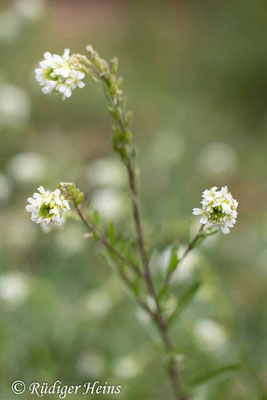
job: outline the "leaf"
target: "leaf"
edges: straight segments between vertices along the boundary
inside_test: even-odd
[[[216,230],[213,230],[209,232],[209,231],[205,233],[205,236],[208,237],[213,235],[217,233],[218,231],[218,229],[214,229]]]
[[[169,289],[168,285],[164,285],[160,290],[158,294],[158,300],[159,300],[163,297],[168,293],[168,289]]]
[[[209,231],[210,230],[205,231],[202,233],[201,234],[193,246],[193,248],[195,248],[201,245],[204,240],[208,237],[213,235],[217,233],[218,231],[216,228],[215,230]]]
[[[98,226],[100,222],[100,216],[98,211],[96,210],[95,209],[92,216],[92,220],[95,226]]]
[[[173,245],[171,252],[171,258],[168,267],[168,273],[173,272],[177,267],[179,262],[178,253],[178,247],[180,247],[176,244],[177,245]]]
[[[111,221],[109,225],[108,234],[109,240],[111,245],[114,246],[115,244],[115,227],[113,221]]]
[[[168,324],[172,324],[173,320],[180,316],[180,315],[193,299],[195,295],[199,289],[201,285],[200,282],[195,282],[187,288],[181,295],[176,309],[170,316],[168,320]]]
[[[134,281],[133,283],[132,281],[132,289],[134,293],[137,298],[140,296],[141,292],[141,279],[138,275]]]
[[[229,364],[231,365],[224,366],[209,372],[195,379],[191,384],[192,387],[201,386],[199,385],[208,384],[213,384],[218,382],[219,381],[227,379],[242,368],[240,364]]]

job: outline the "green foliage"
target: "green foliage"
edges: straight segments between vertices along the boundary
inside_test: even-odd
[[[192,248],[194,248],[198,247],[203,243],[206,238],[214,235],[219,232],[219,230],[212,227],[211,228],[207,228],[204,230],[202,232],[199,236],[195,243],[193,244]]]
[[[201,285],[200,282],[194,282],[194,283],[187,287],[182,293],[178,300],[178,304],[176,309],[170,316],[168,320],[168,325],[171,325],[174,321],[174,320],[178,319],[181,314],[191,302],[199,289]]]
[[[215,384],[223,380],[227,379],[238,372],[241,368],[241,364],[231,364],[216,369],[201,375],[192,382],[191,387],[195,387],[208,384]]]
[[[171,252],[171,256],[167,271],[167,274],[174,272],[178,266],[179,261],[178,254],[179,245],[173,245],[172,248]]]
[[[80,190],[73,181],[69,183],[67,182],[62,182],[58,185],[59,187],[59,189],[61,189],[63,195],[68,199],[73,200],[75,207],[78,207],[83,201],[84,197],[84,193],[80,191]]]

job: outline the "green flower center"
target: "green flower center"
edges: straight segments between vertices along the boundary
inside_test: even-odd
[[[39,211],[39,216],[43,218],[46,218],[51,216],[50,211],[51,211],[51,207],[50,204],[42,204]]]
[[[222,210],[222,206],[217,206],[212,208],[213,211],[211,216],[212,222],[215,222],[213,223],[220,221],[220,220],[224,215],[223,211]]]
[[[43,71],[43,75],[45,79],[52,80],[57,80],[57,78],[56,77],[52,77],[51,74],[55,71],[50,67],[48,68]]]

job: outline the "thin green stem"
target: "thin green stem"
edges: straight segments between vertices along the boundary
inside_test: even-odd
[[[111,105],[111,110],[115,123],[117,127],[114,132],[113,141],[114,150],[118,153],[127,169],[132,203],[133,215],[139,251],[143,269],[142,277],[144,280],[148,293],[154,301],[156,306],[156,311],[149,311],[159,330],[166,352],[170,354],[173,352],[173,345],[169,335],[167,323],[163,315],[153,281],[150,270],[148,253],[145,244],[136,182],[135,170],[133,164],[132,157],[132,153],[130,148],[131,134],[129,130],[128,114],[125,108],[125,99],[120,88],[121,84],[121,80],[116,77],[117,63],[109,64],[98,56],[91,46],[87,46],[89,57],[85,62],[88,68],[97,79],[102,80],[108,98]],[[173,391],[173,396],[174,400],[186,400],[183,396],[180,381],[180,376],[177,364],[172,356],[168,369]],[[89,229],[88,221],[84,219],[78,209],[77,211]],[[102,237],[102,243],[108,248],[106,239]]]
[[[192,240],[188,245],[184,253],[178,261],[180,263],[182,262],[194,247],[201,235],[205,225],[203,224],[202,223],[198,231]],[[167,273],[164,284],[165,284],[166,287],[169,284],[175,270],[171,270]]]
[[[141,276],[142,276],[142,273],[136,264],[135,264],[122,254],[113,246],[110,243],[106,235],[101,232],[100,231],[97,227],[92,224],[82,212],[79,204],[76,208],[78,214],[81,219],[90,232],[96,235],[101,243],[107,248],[107,250],[117,257],[119,260],[121,262],[128,266],[136,275]]]

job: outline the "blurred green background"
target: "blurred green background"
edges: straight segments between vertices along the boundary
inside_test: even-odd
[[[178,294],[194,280],[202,281],[201,288],[172,331],[175,344],[179,350],[180,369],[185,387],[204,374],[226,365],[240,363],[242,369],[230,376],[224,375],[214,382],[196,386],[192,392],[192,400],[258,400],[267,398],[267,290],[267,212],[267,158],[267,5],[265,1],[249,0],[225,2],[207,1],[163,1],[1,0],[0,17],[0,160],[0,220],[1,224],[0,261],[0,399],[11,400],[18,397],[11,392],[11,384],[15,379],[53,383],[57,379],[68,385],[97,380],[122,385],[121,400],[169,400],[171,395],[160,342],[145,315],[140,312],[117,277],[110,269],[96,244],[84,237],[84,227],[79,223],[69,221],[64,229],[47,234],[30,221],[30,216],[25,210],[26,200],[40,184],[53,190],[60,181],[75,181],[87,194],[87,201],[101,212],[104,226],[112,217],[121,231],[128,235],[133,231],[124,172],[111,151],[110,120],[103,95],[97,86],[89,81],[83,90],[75,90],[71,99],[62,102],[59,96],[44,96],[34,78],[34,70],[46,50],[62,54],[65,47],[81,53],[89,42],[106,58],[118,55],[129,107],[134,110],[134,139],[139,148],[140,186],[142,208],[148,242],[156,225],[162,227],[152,259],[153,274],[160,276],[164,271],[172,243],[181,240],[181,252],[198,225],[197,218],[192,217],[192,208],[199,206],[202,191],[212,186],[227,185],[240,203],[238,223],[229,236],[217,235],[196,250],[178,270],[172,286],[172,297],[166,307],[175,308]],[[69,395],[69,399],[83,399],[81,395]],[[58,396],[43,396],[52,400]],[[30,398],[26,393],[20,399]]]

